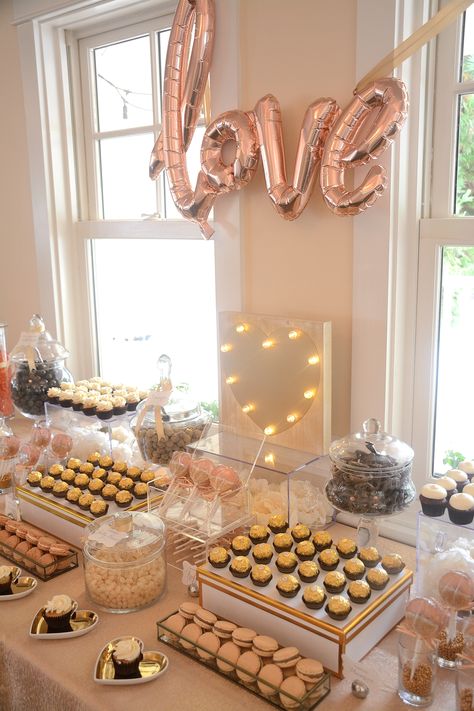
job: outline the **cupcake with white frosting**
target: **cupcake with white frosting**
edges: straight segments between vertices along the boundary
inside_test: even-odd
[[[74,391],[69,389],[70,390],[62,390],[60,395],[59,396],[59,404],[63,407],[71,407],[73,401]]]
[[[449,499],[451,495],[452,495],[458,492],[457,486],[457,482],[452,478],[447,476],[441,477],[433,477],[427,482],[442,486],[445,490]]]
[[[124,414],[127,410],[127,402],[125,397],[121,396],[114,395],[113,399],[112,397],[113,413],[115,415],[120,415]]]
[[[52,597],[47,603],[43,610],[43,616],[48,626],[48,632],[68,632],[72,631],[70,623],[71,618],[77,607],[77,603],[71,599],[68,595],[60,594]]]
[[[474,461],[469,460],[465,460],[459,463],[457,468],[463,471],[467,474],[469,480],[471,480],[474,475]]]
[[[89,416],[95,415],[98,402],[98,398],[95,396],[91,396],[90,391],[88,396],[84,398],[83,403],[83,413]]]
[[[456,482],[457,488],[459,492],[462,492],[463,488],[468,482],[468,477],[466,473],[460,469],[451,469],[446,472],[445,476],[446,476],[452,479]]]
[[[447,504],[447,494],[445,489],[437,484],[427,483],[422,488],[419,497],[423,513],[428,516],[435,517],[443,515]]]
[[[47,390],[47,394],[48,402],[52,404],[58,404],[59,400],[59,395],[60,397],[62,390],[58,387],[52,387]]]
[[[88,396],[84,393],[88,391],[79,390],[76,390],[73,395],[72,402],[72,407],[74,411],[80,411],[84,408],[83,407],[84,398]]]
[[[112,417],[113,413],[113,406],[111,401],[107,399],[103,399],[97,403],[96,412],[97,417],[101,419],[108,419]]]
[[[468,494],[472,496],[474,496],[474,481],[469,483],[464,487],[463,492],[463,493]]]
[[[449,499],[448,506],[448,514],[451,521],[456,524],[461,525],[472,523],[474,516],[474,496],[464,492],[462,493],[455,494]]]
[[[139,392],[135,391],[129,391],[126,396],[127,408],[128,411],[134,411],[136,408],[140,400],[140,397]]]
[[[8,595],[12,594],[12,590],[11,585],[14,583],[20,572],[19,568],[12,566],[4,565],[0,565],[0,595]]]
[[[143,658],[143,642],[134,638],[123,638],[114,643],[113,647],[112,658],[115,674],[115,678],[123,678],[128,679],[141,677],[139,666],[140,662]]]

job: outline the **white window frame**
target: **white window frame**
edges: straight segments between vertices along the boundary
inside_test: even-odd
[[[110,22],[110,29],[158,16],[173,14],[177,1],[122,0],[32,0],[13,0],[14,18],[18,33],[25,104],[37,265],[41,280],[41,311],[51,331],[67,344],[71,352],[69,366],[78,377],[86,377],[97,370],[89,242],[90,237],[106,239],[125,237],[120,221],[81,220],[80,196],[86,184],[84,166],[79,161],[79,171],[75,169],[75,133],[81,135],[80,117],[71,115],[67,56],[73,49],[70,34],[104,21]],[[214,208],[216,293],[217,312],[242,309],[242,268],[239,200],[236,194],[218,200]],[[212,108],[214,116],[239,104],[239,28],[237,3],[216,3],[216,34],[211,82]],[[202,239],[198,227],[185,220],[140,220],[127,222],[139,239]],[[73,61],[69,64],[75,72],[78,64]],[[77,75],[73,83],[78,86]]]
[[[416,449],[419,469],[427,479],[433,472],[433,444],[435,417],[439,326],[441,289],[442,249],[447,246],[474,246],[474,217],[454,216],[457,139],[457,98],[461,93],[474,92],[474,82],[457,82],[461,58],[462,16],[457,21],[447,28],[437,40],[435,119],[434,123],[431,203],[426,219],[421,220],[417,317],[417,343],[415,367],[415,382],[413,426],[413,441]]]
[[[378,417],[386,429],[412,445],[415,452],[413,478],[418,490],[431,471],[432,441],[437,351],[441,250],[444,245],[473,244],[474,218],[452,217],[452,173],[446,170],[447,164],[451,166],[455,148],[454,116],[452,110],[435,85],[435,64],[438,55],[437,83],[445,81],[442,73],[452,70],[454,58],[453,43],[457,28],[453,24],[398,69],[394,74],[407,84],[410,100],[407,122],[392,148],[381,160],[389,174],[389,194],[377,203],[377,207],[354,219],[353,274],[353,313],[351,429],[358,430],[363,419],[372,416]],[[358,0],[357,80],[439,9],[437,0]],[[408,511],[382,523],[381,531],[390,537],[415,544],[417,499]],[[432,118],[444,111],[444,123],[437,122],[434,134]],[[436,155],[432,166],[432,145],[436,145]]]

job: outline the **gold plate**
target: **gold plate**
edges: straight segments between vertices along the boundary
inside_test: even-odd
[[[43,616],[44,608],[43,606],[36,614],[33,620],[30,630],[30,636],[42,639],[61,639],[81,636],[91,631],[97,624],[99,620],[98,614],[90,610],[78,610],[71,616],[70,625],[73,631],[67,632],[61,632],[49,633],[47,624]]]
[[[115,645],[119,640],[125,638],[118,638],[108,643],[100,653],[95,666],[94,679],[97,683],[113,685],[136,684],[145,683],[153,680],[166,671],[168,667],[168,660],[167,656],[158,651],[144,651],[142,660],[139,665],[140,678],[122,679],[115,679],[112,658],[112,653]],[[141,640],[135,637],[130,638],[141,644]]]
[[[20,576],[21,570],[15,565],[14,580],[16,576],[16,579],[11,585],[12,593],[4,595],[0,595],[0,602],[21,598],[33,592],[37,585],[37,581],[35,578],[28,576]]]

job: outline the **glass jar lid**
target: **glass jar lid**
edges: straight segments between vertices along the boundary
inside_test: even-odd
[[[329,451],[330,459],[339,466],[356,471],[370,470],[371,475],[381,475],[386,476],[397,471],[411,462],[414,456],[413,449],[406,443],[394,436],[382,431],[380,422],[374,418],[370,418],[362,424],[362,430],[335,441],[331,445]]]
[[[83,547],[85,555],[100,565],[113,566],[140,565],[155,557],[163,548],[165,541],[165,527],[163,521],[155,514],[141,511],[137,512],[126,511],[113,514],[94,521],[86,527]]]
[[[28,329],[21,333],[19,340],[11,352],[10,357],[14,362],[27,361],[53,362],[57,360],[66,359],[69,355],[67,349],[47,331],[43,320],[41,316],[35,314],[29,321]]]

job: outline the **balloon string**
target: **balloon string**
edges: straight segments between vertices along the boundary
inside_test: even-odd
[[[405,40],[397,47],[389,52],[382,60],[359,81],[353,93],[356,94],[368,84],[377,79],[383,78],[391,75],[394,69],[414,54],[423,46],[435,37],[446,27],[450,24],[463,12],[472,4],[473,0],[453,0]]]

